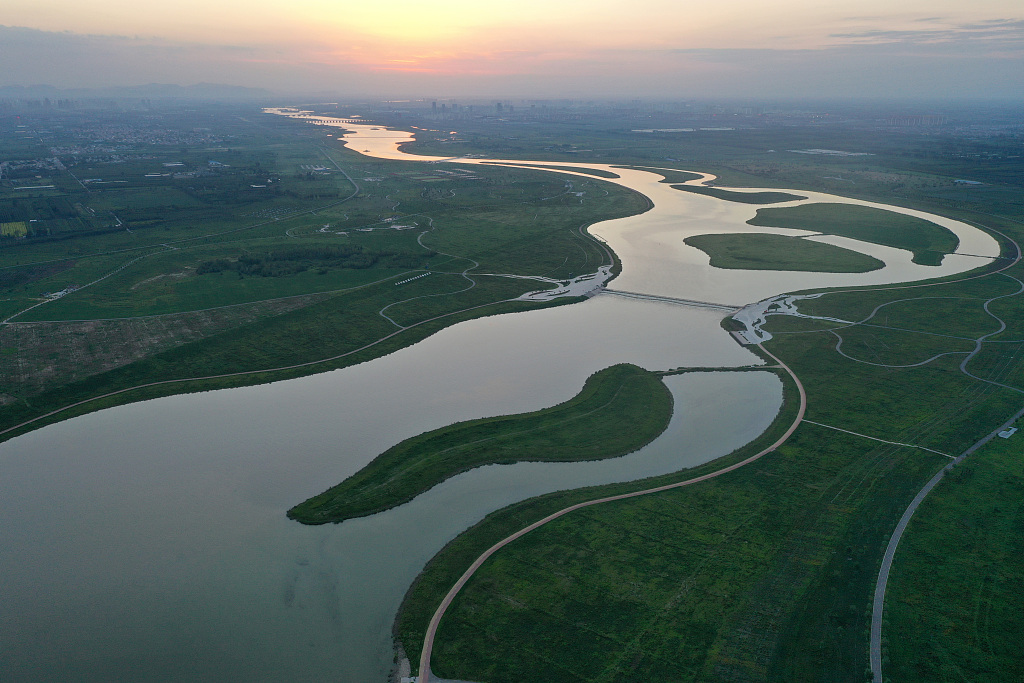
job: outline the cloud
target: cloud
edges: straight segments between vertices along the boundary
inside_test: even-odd
[[[528,43],[509,50],[502,45],[475,49],[461,44],[423,47],[419,52],[390,52],[350,40],[298,42],[287,38],[272,44],[210,44],[131,36],[86,35],[0,26],[0,51],[5,55],[0,85],[28,85],[46,83],[65,88],[135,85],[155,82],[185,84],[209,82],[264,88],[286,94],[334,92],[337,96],[375,94],[383,97],[410,95],[501,97],[529,96],[612,97],[835,97],[1008,98],[1024,93],[1024,20],[1001,19],[950,25],[935,20],[896,30],[871,28],[834,34],[832,44],[806,49],[645,47],[596,48],[568,43]]]
[[[848,42],[871,43],[913,43],[917,44],[958,43],[985,41],[991,44],[1000,43],[1013,47],[1024,48],[1024,20],[1016,19],[993,19],[980,22],[911,29],[870,29],[854,32],[832,33],[829,37]],[[918,22],[937,23],[939,18],[917,20]]]

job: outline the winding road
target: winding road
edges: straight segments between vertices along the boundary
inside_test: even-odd
[[[463,574],[444,597],[431,619],[426,631],[420,658],[418,683],[426,683],[431,679],[430,660],[437,629],[447,609],[463,587],[486,560],[502,548],[528,533],[550,522],[576,510],[600,504],[633,498],[683,487],[709,480],[733,471],[751,463],[774,451],[789,439],[803,420],[807,404],[806,392],[800,380],[788,366],[758,343],[759,349],[778,363],[792,378],[799,392],[799,408],[793,422],[783,435],[769,447],[741,461],[707,474],[680,482],[629,493],[600,498],[575,504],[558,511],[506,537],[492,546],[478,557]]]
[[[897,547],[910,520],[924,499],[944,477],[946,473],[1024,415],[1024,407],[1015,415],[971,446],[933,476],[917,494],[901,517],[887,545],[877,579],[873,598],[869,642],[869,664],[873,680],[883,682],[882,657],[882,635],[885,595],[892,564]],[[1024,290],[1024,283],[1006,274],[1020,285],[1020,289],[1014,293],[991,298],[983,304],[984,311],[1000,323],[999,329],[976,339],[976,347],[960,365],[961,372],[974,379],[1022,393],[1021,389],[978,377],[966,369],[967,364],[981,350],[984,339],[1006,330],[1005,322],[989,310],[989,304],[995,300],[1021,294]],[[1008,265],[993,272],[975,277],[984,277],[1000,273],[1020,262],[1022,255],[1020,246],[1005,234],[999,233],[1014,245],[1015,255]]]

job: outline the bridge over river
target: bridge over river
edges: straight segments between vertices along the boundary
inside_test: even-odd
[[[687,299],[640,293],[606,288],[601,291],[605,293],[629,298],[659,301],[681,305],[693,306],[707,308],[717,309],[732,312],[737,312],[745,306],[743,305],[734,305]]]

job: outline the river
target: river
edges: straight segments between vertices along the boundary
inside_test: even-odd
[[[751,440],[772,421],[781,403],[781,383],[771,372],[701,373],[667,378],[677,406],[669,429],[649,446],[623,458],[591,463],[491,466],[467,472],[388,512],[338,525],[303,527],[284,518],[285,509],[342,479],[403,438],[459,420],[532,410],[567,400],[597,370],[624,360],[653,369],[687,366],[726,367],[760,362],[721,330],[719,311],[601,295],[577,305],[462,322],[396,353],[351,368],[267,385],[171,397],[123,406],[61,422],[0,444],[0,606],[0,670],[5,681],[383,681],[392,663],[390,625],[403,593],[427,560],[446,542],[491,510],[548,491],[666,473],[713,459]],[[740,304],[806,286],[900,281],[975,267],[977,256],[949,257],[939,269],[910,264],[908,254],[857,245],[888,263],[884,270],[856,275],[717,271],[680,240],[699,231],[739,232],[753,208],[670,189],[655,173],[614,169],[623,184],[650,196],[656,207],[645,214],[593,226],[624,261],[615,288],[660,295]],[[348,144],[384,158],[407,158],[396,147],[408,134],[346,123]],[[995,255],[984,233],[959,223],[956,228],[964,253]]]

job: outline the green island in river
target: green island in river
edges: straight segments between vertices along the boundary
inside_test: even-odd
[[[625,362],[602,370],[589,377],[580,393],[562,404],[528,413],[471,420],[433,430],[406,440],[389,449],[347,480],[287,511],[289,517],[305,524],[321,524],[374,514],[403,503],[456,474],[485,465],[528,461],[567,462],[602,459],[628,454],[648,444],[665,430],[672,416],[673,397],[658,374]]]
[[[804,229],[831,235],[836,235],[912,251],[914,255],[912,261],[920,265],[940,265],[945,254],[953,253],[959,241],[951,231],[927,220],[881,209],[857,205],[826,203],[814,203],[793,207],[758,209],[756,216],[748,221],[750,225]]]
[[[837,246],[796,237],[768,234],[709,234],[687,237],[684,242],[710,255],[710,266],[727,269],[773,270],[786,270],[812,272],[845,272],[856,273],[873,271],[885,267],[883,262],[870,256]]]

